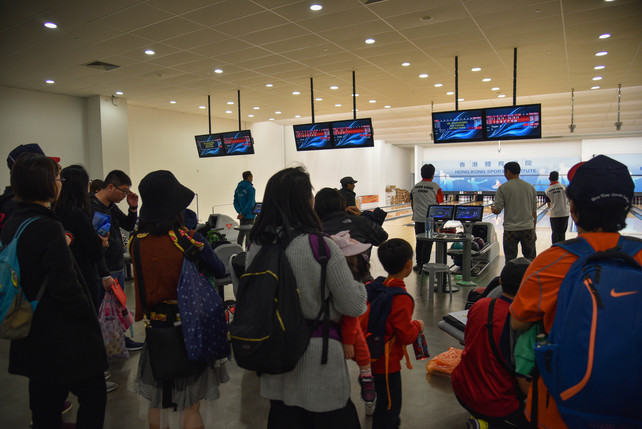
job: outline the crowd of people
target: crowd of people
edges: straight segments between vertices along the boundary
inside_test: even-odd
[[[78,397],[77,428],[103,428],[107,398],[108,361],[98,316],[101,303],[116,284],[125,285],[125,251],[129,249],[134,267],[135,320],[144,320],[146,332],[175,327],[194,315],[182,312],[177,287],[188,257],[202,272],[219,279],[225,275],[225,267],[203,235],[186,226],[185,212],[195,195],[168,170],[149,172],[138,185],[142,207],[127,174],[115,169],[102,180],[92,180],[82,165],[60,166],[58,158],[47,157],[36,143],[15,148],[8,157],[11,185],[0,200],[1,245],[6,246],[25,225],[18,241],[17,256],[21,271],[20,284],[29,302],[39,300],[27,337],[10,341],[9,372],[29,378],[29,400],[34,428],[60,428],[69,392]],[[309,174],[301,166],[277,171],[267,182],[260,213],[257,217],[252,172],[244,172],[233,197],[240,224],[253,226],[238,237],[239,244],[246,242],[246,267],[261,255],[261,247],[276,243],[282,246],[298,287],[301,311],[306,320],[316,320],[325,304],[328,328],[314,325],[307,347],[290,372],[260,375],[260,393],[270,401],[267,428],[360,428],[357,410],[350,397],[349,359],[359,366],[359,385],[374,429],[399,429],[402,404],[401,362],[407,345],[414,343],[424,330],[424,321],[413,319],[414,299],[406,292],[404,280],[431,258],[429,244],[418,240],[415,252],[408,241],[389,237],[384,228],[356,206],[353,177],[343,177],[340,189],[324,188],[314,194]],[[569,215],[577,225],[579,237],[591,251],[604,252],[623,246],[621,234],[633,198],[633,184],[626,166],[605,156],[598,156],[569,171],[569,187],[561,186],[557,172],[552,172],[546,193],[551,211],[552,247],[535,255],[537,197],[533,187],[519,178],[520,166],[515,162],[505,163],[506,182],[498,188],[492,212],[504,214],[504,251],[507,261],[499,277],[501,296],[478,300],[469,311],[463,355],[451,378],[454,392],[461,405],[472,414],[470,427],[571,427],[544,379],[534,371],[520,371],[523,357],[515,355],[516,345],[526,340],[525,332],[550,333],[554,327],[560,287],[580,256],[564,241]],[[175,422],[184,429],[210,428],[211,405],[220,397],[219,386],[229,381],[227,357],[203,361],[190,372],[163,378],[158,376],[159,357],[148,342],[139,345],[127,337],[129,350],[141,350],[135,387],[142,400],[141,414],[152,429],[165,429]],[[434,179],[435,167],[428,163],[421,168],[422,179],[410,192],[416,234],[424,233],[427,207],[444,201],[443,193]],[[322,233],[327,252],[325,265],[321,265],[308,237]],[[632,239],[623,248],[634,249],[630,264],[640,270],[642,243]],[[374,279],[369,269],[374,247],[386,274]],[[93,223],[96,212],[109,217],[109,230],[101,236]],[[632,292],[610,293],[616,298],[639,293],[639,283]],[[120,229],[133,232],[128,249]],[[315,279],[326,279],[323,297]],[[126,214],[116,204],[126,200],[128,209]],[[520,242],[524,258],[516,258]]]

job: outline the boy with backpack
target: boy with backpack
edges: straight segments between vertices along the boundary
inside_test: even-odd
[[[523,412],[523,394],[519,388],[514,371],[511,367],[508,354],[512,353],[507,340],[509,336],[503,336],[508,319],[509,307],[519,287],[524,274],[531,262],[525,258],[517,258],[507,262],[501,272],[500,279],[502,294],[497,298],[482,298],[469,309],[465,331],[465,346],[460,362],[455,368],[452,374],[452,384],[455,395],[461,405],[473,415],[472,423],[477,419],[483,419],[494,427],[523,427],[527,424]]]
[[[373,416],[372,429],[397,429],[400,425],[400,415],[402,403],[401,360],[404,354],[408,360],[405,346],[414,342],[424,328],[423,320],[412,320],[414,301],[406,291],[403,279],[413,273],[413,251],[411,246],[406,240],[395,238],[385,242],[378,248],[378,258],[388,274],[387,278],[379,277],[366,286],[368,297],[368,310],[361,318],[361,327],[365,333],[372,359],[372,370],[374,374],[377,402]]]
[[[639,405],[639,389],[642,384],[642,372],[638,369],[642,346],[639,336],[642,324],[639,310],[642,305],[642,240],[620,235],[631,207],[634,185],[627,166],[602,154],[588,161],[575,166],[567,173],[570,183],[567,189],[571,215],[578,228],[578,238],[558,243],[539,255],[528,268],[521,286],[510,308],[512,329],[524,330],[541,321],[548,336],[540,334],[534,348],[537,371],[528,394],[525,414],[531,423],[541,428],[640,427],[642,409]]]

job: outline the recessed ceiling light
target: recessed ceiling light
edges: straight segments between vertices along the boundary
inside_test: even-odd
[[[426,16],[422,16],[420,19],[420,21],[427,22],[432,20],[432,17],[427,15]]]
[[[375,43],[375,39],[371,38],[367,38],[369,39],[365,39],[365,43],[368,44],[373,44]]]
[[[445,94],[450,95],[454,95],[454,92],[453,91],[449,91]]]
[[[479,67],[475,67],[471,69],[471,71],[476,72],[483,70]]]
[[[200,109],[206,109],[206,106],[200,105],[202,106],[197,107]]]
[[[594,81],[602,80],[604,78],[601,76],[596,76],[591,79]]]
[[[459,102],[464,101],[465,101],[464,98],[459,98],[458,101],[461,101]]]
[[[319,4],[313,4],[309,6],[312,11],[317,11],[322,10],[323,6]]]
[[[337,90],[339,87],[335,85],[329,87],[331,88],[329,89],[333,90]]]
[[[269,87],[273,87],[273,84],[269,83],[268,83],[264,86]]]
[[[504,98],[507,96],[504,94],[500,94],[499,93],[498,98]]]
[[[270,121],[274,121],[274,118],[269,118]]]
[[[441,87],[444,85],[441,83],[436,83],[435,82],[434,87]]]
[[[425,73],[423,73],[419,75],[419,78],[425,78],[429,77],[429,75]]]
[[[605,33],[600,35],[599,34],[599,39],[606,39],[611,37],[611,34],[607,33]]]
[[[606,51],[602,51],[598,52],[594,55],[597,56],[604,56],[608,54],[608,52]]]
[[[333,106],[338,107],[342,107],[342,104],[336,104]]]
[[[299,91],[294,91],[293,90],[292,95],[299,95],[302,93]]]
[[[376,103],[376,100],[372,99],[373,100],[369,100],[369,103]]]
[[[599,66],[595,66],[594,69],[596,70],[600,70],[605,69],[605,66],[603,65],[597,65]]]
[[[302,116],[300,115],[295,115],[295,118],[299,118]]]
[[[225,112],[226,114],[230,114],[233,112],[230,110],[226,110]]]
[[[614,0],[604,0],[607,2],[612,2],[616,0]]]
[[[275,114],[280,114],[283,112],[279,111],[275,111]]]
[[[405,62],[401,64],[403,67],[406,67],[411,65],[411,63],[407,62]]]
[[[359,94],[358,93],[354,93],[352,94],[351,95],[351,96],[358,97],[359,97]]]
[[[177,102],[173,100],[172,100],[168,103],[172,104],[176,104]]]
[[[145,50],[144,53],[148,55],[154,55],[155,53],[156,52],[150,49],[147,50]]]
[[[323,98],[317,97],[319,98],[315,98],[315,101],[323,101]]]
[[[261,108],[258,106],[254,106],[253,108],[254,110],[258,110]]]
[[[228,106],[229,105],[233,105],[235,103],[232,101],[227,101]]]
[[[392,107],[390,105],[386,105],[385,104],[384,108],[388,109]]]
[[[43,24],[47,28],[52,29],[56,29],[57,27],[57,25],[55,23],[51,22],[47,22]]]
[[[49,79],[44,82],[47,84],[53,84],[56,82],[53,80]]]
[[[223,72],[223,70],[221,69],[218,68],[214,69],[214,72],[218,74],[224,73]]]
[[[490,89],[493,91],[497,91],[501,89],[498,87],[494,87]]]
[[[123,92],[121,91],[116,91],[115,94],[118,95],[123,95]]]
[[[600,89],[600,86],[592,86],[591,88],[592,90],[599,89]]]
[[[482,82],[488,82],[492,80],[491,78],[484,78],[483,77]]]
[[[248,117],[252,118],[256,115],[253,114],[248,114]]]

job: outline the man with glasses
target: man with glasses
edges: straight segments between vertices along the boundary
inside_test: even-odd
[[[138,195],[131,190],[132,182],[127,174],[119,170],[112,170],[105,179],[102,188],[90,197],[93,211],[102,213],[109,216],[111,225],[108,238],[108,245],[104,250],[105,263],[112,277],[117,280],[124,288],[125,280],[124,245],[120,227],[130,232],[134,230],[137,219]],[[125,337],[126,346],[129,351],[142,350],[142,344]],[[129,208],[127,214],[123,213],[117,205],[126,198]],[[100,300],[104,297],[105,292],[102,286]]]

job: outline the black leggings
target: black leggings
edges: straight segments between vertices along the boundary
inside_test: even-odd
[[[29,397],[34,429],[60,429],[62,422],[61,415],[65,400],[69,392],[77,396],[79,405],[78,407],[76,429],[103,429],[107,396],[104,375],[101,371],[96,376],[73,383],[49,383],[29,379]]]

